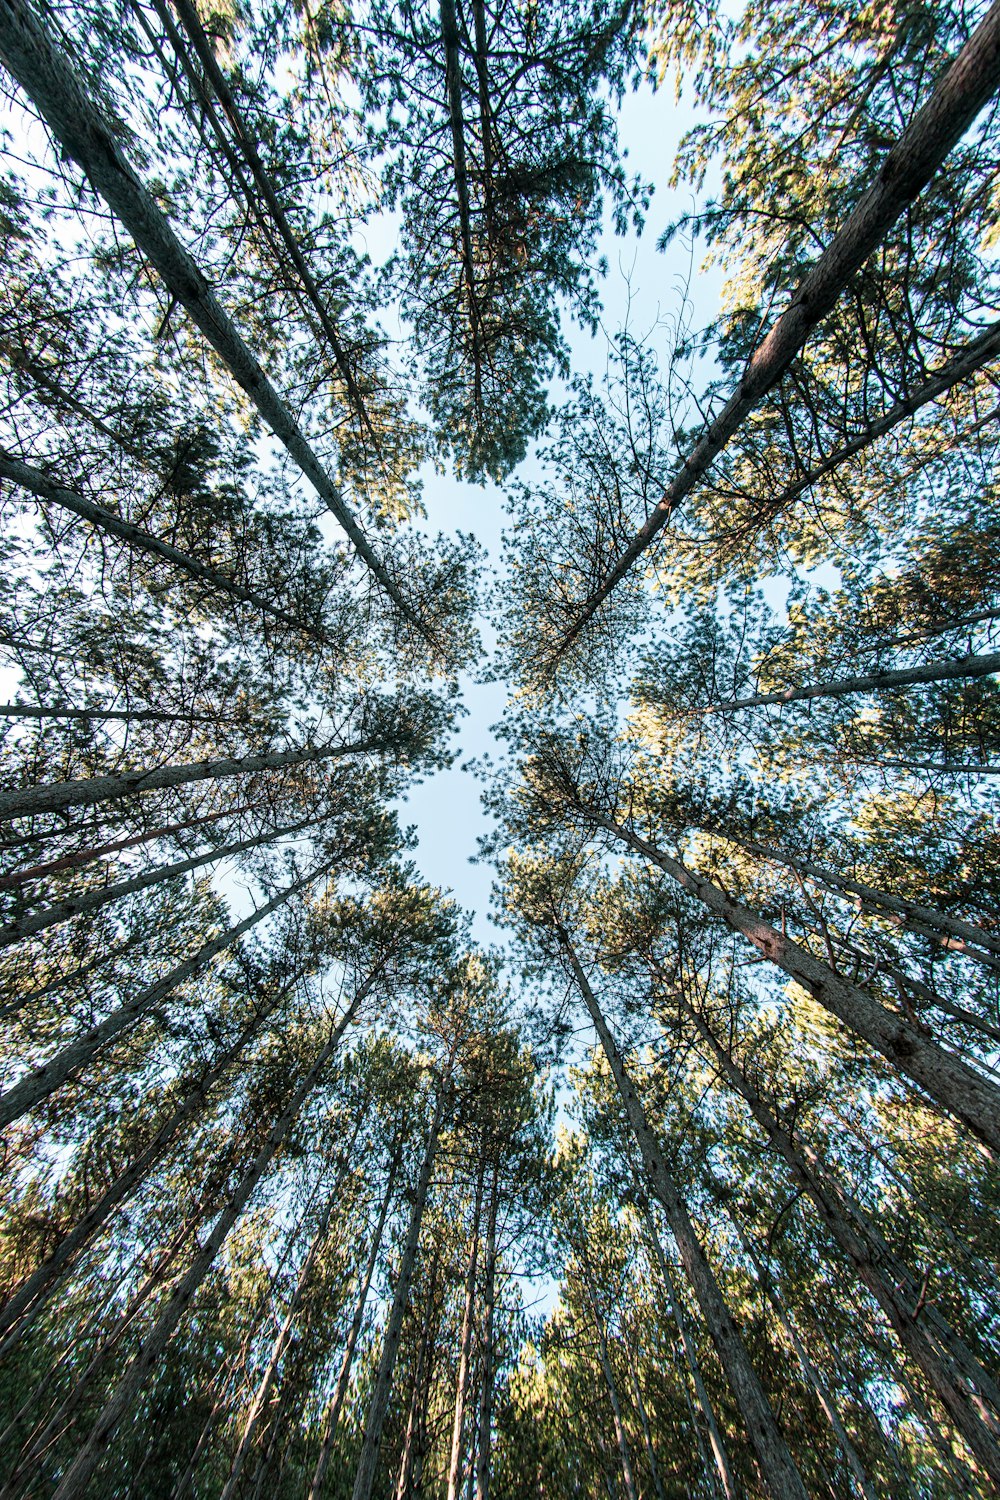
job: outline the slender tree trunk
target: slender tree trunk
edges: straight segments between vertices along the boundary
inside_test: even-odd
[[[397,1483],[395,1493],[396,1500],[405,1500],[412,1492],[419,1495],[420,1453],[423,1435],[422,1431],[433,1362],[432,1348],[436,1332],[436,1293],[440,1256],[439,1250],[435,1246],[429,1271],[425,1311],[422,1323]]]
[[[452,144],[455,189],[458,205],[464,276],[468,295],[470,329],[472,337],[474,391],[476,407],[482,404],[482,360],[480,314],[475,282],[475,264],[468,190],[468,177],[465,148],[465,132],[462,95],[462,79],[459,54],[460,37],[454,0],[439,0],[441,32],[445,52],[447,97]]]
[[[361,741],[353,744],[308,748],[231,758],[186,762],[94,778],[39,784],[0,794],[0,820],[58,812],[72,806],[92,806],[111,800],[233,775],[244,775],[292,766],[322,762],[346,756],[385,753],[391,748],[386,741]]]
[[[389,1211],[396,1177],[402,1158],[402,1132],[394,1153],[352,1319],[334,1394],[325,1414],[320,1450],[310,1486],[308,1500],[319,1500],[335,1442],[339,1420],[349,1385],[354,1355],[363,1320],[370,1287],[380,1249],[386,1221]]]
[[[325,865],[300,878],[242,921],[202,946],[196,954],[177,965],[165,976],[145,988],[64,1047],[45,1063],[33,1068],[17,1083],[0,1096],[0,1129],[41,1103],[80,1069],[85,1066],[114,1039],[184,983],[202,971],[215,956],[233,946],[249,930],[321,876],[329,866]]]
[[[182,1094],[178,1103],[138,1155],[126,1166],[45,1259],[0,1307],[0,1336],[12,1331],[0,1346],[0,1360],[26,1330],[44,1304],[53,1285],[97,1233],[118,1206],[125,1202],[186,1126],[198,1116],[215,1085],[257,1035],[285,997],[294,989],[308,970],[302,969],[251,1017],[234,1040]]]
[[[730,1084],[741,1095],[776,1151],[783,1157],[796,1182],[812,1200],[826,1229],[848,1257],[861,1280],[884,1313],[903,1348],[930,1383],[979,1465],[1000,1486],[1000,1448],[993,1434],[1000,1416],[1000,1397],[993,1382],[939,1316],[932,1321],[927,1299],[916,1314],[889,1285],[864,1239],[852,1222],[839,1189],[820,1179],[760,1097],[750,1081],[698,1012],[682,1001],[685,1010]],[[990,1417],[982,1404],[982,1398],[995,1403],[997,1416]],[[982,1394],[978,1403],[970,1400],[965,1384]]]
[[[264,804],[248,804],[185,820],[178,823],[158,826],[144,833],[78,851],[44,863],[16,870],[0,878],[0,890],[13,888],[20,884],[77,869],[106,855],[119,852],[145,843],[164,838],[250,811],[259,811]]]
[[[0,718],[47,719],[118,721],[129,723],[162,722],[171,723],[219,725],[220,720],[218,716],[189,713],[138,709],[113,710],[101,707],[77,708],[59,704],[45,706],[16,703],[0,704]]]
[[[933,93],[886,156],[881,167],[834,238],[802,280],[796,294],[751,357],[738,384],[721,413],[707,424],[644,525],[580,608],[556,653],[562,655],[657,535],[668,519],[692,492],[733,437],[788,370],[814,330],[831,311],[851,279],[910,203],[918,196],[994,94],[1000,74],[1000,4],[995,3],[939,81]]]
[[[823,1008],[830,1012],[971,1131],[995,1152],[1000,1153],[1000,1090],[957,1057],[931,1041],[907,1021],[885,1009],[872,995],[851,983],[809,951],[784,936],[743,904],[733,899],[710,880],[690,870],[681,861],[663,853],[637,835],[591,809],[584,809],[587,815],[659,867],[731,929],[744,935],[763,955],[803,986]]]
[[[34,495],[39,499],[69,511],[100,532],[115,536],[136,550],[157,558],[217,592],[224,594],[295,630],[327,642],[322,632],[288,614],[254,591],[243,587],[215,569],[211,568],[71,489],[46,472],[0,449],[0,477]],[[2,29],[0,29],[0,50],[2,50]]]
[[[630,1359],[627,1345],[626,1350],[630,1380],[643,1435],[644,1448],[653,1483],[656,1500],[666,1500],[660,1475],[645,1401],[642,1390],[639,1362],[639,1337],[637,1329],[634,1354]]]
[[[295,823],[268,830],[251,838],[216,847],[200,854],[167,866],[161,866],[109,885],[69,896],[35,913],[19,917],[0,928],[0,949],[78,917],[91,914],[111,903],[151,888],[165,881],[176,879],[199,868],[276,841],[324,821],[324,817],[311,817]]]
[[[492,1417],[494,1374],[494,1322],[495,1318],[496,1238],[498,1208],[499,1162],[495,1162],[493,1169],[488,1209],[484,1268],[483,1359],[476,1466],[476,1500],[489,1500],[492,1447]]]
[[[597,1337],[598,1357],[612,1412],[615,1435],[620,1458],[623,1485],[627,1500],[637,1500],[637,1492],[620,1401],[612,1367],[605,1329],[591,1269],[586,1259],[585,1249],[581,1246],[579,1261]]]
[[[708,1392],[704,1384],[696,1347],[690,1334],[681,1302],[648,1205],[643,1205],[643,1211],[654,1253],[667,1294],[672,1318],[677,1329],[685,1361],[695,1393],[696,1399],[707,1429],[712,1452],[725,1500],[742,1500],[743,1492],[732,1466],[721,1430]]]
[[[596,998],[564,927],[558,929],[559,939],[600,1040],[645,1167],[649,1185],[664,1209],[684,1266],[744,1420],[766,1484],[774,1500],[808,1500],[807,1493],[727,1305],[700,1244],[680,1194],[669,1173],[637,1093],[626,1072],[620,1052],[610,1032]]]
[[[422,1221],[443,1117],[447,1084],[442,1082],[439,1086],[413,1201],[404,1247],[366,1424],[359,1463],[351,1500],[372,1500],[372,1492],[384,1424],[392,1388],[393,1375],[404,1315],[408,1304]]]
[[[758,694],[740,699],[723,700],[689,710],[694,717],[772,705],[781,705],[820,698],[829,698],[945,681],[975,679],[1000,673],[1000,652],[984,655],[969,655],[959,660],[936,660],[913,667],[889,670],[822,683]]]
[[[981,962],[1000,967],[1000,938],[983,928],[941,911],[869,886],[827,867],[774,847],[722,830],[722,836],[756,857],[785,865],[808,879],[816,881],[836,891],[855,896],[866,909],[886,912],[898,920],[898,925],[933,939],[954,950],[967,953]],[[970,945],[991,950],[988,955],[972,952]]]
[[[213,126],[221,149],[242,187],[248,204],[270,239],[266,216],[258,212],[257,202],[242,171],[239,156],[245,161],[311,306],[334,357],[355,411],[370,433],[374,435],[365,404],[331,314],[319,290],[261,159],[252,135],[223,74],[195,6],[188,0],[172,0],[174,8],[229,122],[237,142],[236,151],[231,147],[213,106],[210,94],[191,65],[181,39],[170,20],[169,10],[162,0],[154,0],[154,7],[195,91]]]
[[[54,1493],[53,1500],[77,1500],[82,1497],[118,1426],[134,1404],[225,1241],[296,1120],[302,1106],[356,1014],[373,980],[359,987],[346,1012],[325,1043],[268,1134],[264,1144],[242,1178],[224,1211],[220,1214],[199,1253],[167,1299],[155,1323],[121,1377],[117,1387]]]
[[[94,106],[70,60],[73,48],[58,46],[25,0],[4,0],[0,16],[0,57],[32,100],[66,154],[82,167],[91,185],[106,202],[253,403],[262,418],[337,519],[359,557],[402,616],[423,633],[424,627],[370,546],[334,480],[328,474],[287,407],[216,298],[202,272],[176,236],[150,193],[140,183],[98,108]]]
[[[448,1478],[447,1500],[458,1500],[461,1469],[465,1410],[468,1391],[474,1303],[480,1231],[480,1224],[486,1164],[485,1152],[480,1161],[475,1194],[460,1343],[460,1351]]]

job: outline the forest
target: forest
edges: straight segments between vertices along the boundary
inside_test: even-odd
[[[0,0],[0,1500],[986,1500],[1000,1486],[1000,0],[150,0]],[[417,798],[460,781],[481,797],[482,837],[438,795],[454,879],[431,881]],[[652,318],[621,285],[640,253]],[[506,704],[496,725],[469,708],[487,686]],[[494,894],[473,899],[465,838]]]

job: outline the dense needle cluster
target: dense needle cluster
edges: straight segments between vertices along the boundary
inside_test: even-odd
[[[1000,274],[1000,2],[620,0],[0,0],[0,378],[0,1196],[0,1500],[682,1500],[954,1500],[1000,1494],[1000,866],[995,778],[1000,774]],[[480,761],[504,947],[484,948],[458,896],[428,887],[398,807],[410,787],[450,766],[468,676],[508,685],[499,762]],[[657,227],[666,289],[692,254],[725,278],[715,320],[693,328],[687,299],[648,335],[609,326],[601,236],[643,234],[668,181],[686,188],[692,212]],[[632,173],[618,133],[625,92],[676,86],[690,125],[657,184]],[[506,488],[505,555],[490,559],[470,533],[431,535],[423,504],[444,472]],[[573,326],[597,335],[598,373],[584,368]]]

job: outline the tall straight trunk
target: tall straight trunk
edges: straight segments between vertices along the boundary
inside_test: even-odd
[[[883,1312],[903,1348],[934,1389],[957,1430],[984,1471],[1000,1487],[1000,1449],[995,1434],[1000,1433],[1000,1396],[995,1383],[927,1301],[926,1292],[915,1291],[908,1275],[899,1289],[890,1286],[883,1273],[884,1254],[881,1246],[874,1254],[853,1220],[838,1188],[820,1178],[765,1103],[740,1067],[697,1011],[682,1002],[685,1010],[730,1084],[743,1098],[775,1150],[784,1159],[796,1183],[811,1199],[824,1226],[855,1268],[856,1273]],[[904,1292],[923,1300],[916,1315],[905,1299]],[[992,1401],[996,1414],[990,1414],[984,1403]]]
[[[923,772],[938,773],[948,775],[971,775],[994,776],[1000,775],[1000,764],[992,764],[980,762],[971,762],[937,761],[922,759],[890,760],[882,759],[863,759],[852,757],[853,764],[873,766],[883,769],[901,770],[908,773]]]
[[[96,530],[124,541],[135,550],[157,558],[213,590],[247,605],[284,625],[327,644],[326,636],[315,627],[299,620],[270,602],[255,591],[241,586],[228,577],[117,515],[64,484],[51,474],[0,449],[0,477],[34,495],[39,499],[71,512]],[[2,27],[0,27],[0,54],[3,46]]]
[[[843,444],[777,493],[767,509],[776,515],[792,504],[806,491],[845,462],[865,450],[917,412],[992,361],[1000,354],[1000,324],[993,323],[959,349],[943,366],[866,427],[864,431]],[[994,410],[986,420],[993,421],[998,413]]]
[[[169,1295],[155,1323],[124,1372],[116,1389],[56,1490],[52,1500],[77,1500],[85,1494],[92,1476],[122,1419],[131,1410],[234,1225],[236,1224],[269,1165],[294,1124],[302,1106],[340,1042],[372,984],[371,979],[357,990],[348,1008],[292,1094],[260,1149],[187,1271]]]
[[[688,711],[691,716],[696,717],[770,705],[782,705],[821,698],[832,698],[944,681],[976,679],[1000,673],[1000,652],[983,655],[968,655],[958,660],[950,659],[935,660],[912,667],[889,670],[820,683],[762,693],[738,699],[717,701]]]
[[[954,1055],[936,1044],[904,1018],[889,1011],[869,993],[855,985],[804,948],[784,936],[747,907],[732,898],[710,880],[698,874],[627,829],[591,809],[583,809],[595,824],[609,831],[659,867],[731,929],[744,935],[764,956],[803,986],[823,1008],[830,1012],[971,1131],[992,1150],[1000,1154],[1000,1089]]]
[[[319,1455],[311,1482],[307,1500],[319,1500],[335,1442],[339,1420],[349,1385],[355,1350],[360,1333],[370,1288],[391,1203],[395,1181],[402,1158],[402,1132],[393,1156],[355,1306],[333,1396],[325,1414]]]
[[[18,869],[0,878],[0,890],[16,888],[17,885],[80,868],[105,856],[193,829],[247,812],[260,810],[262,803],[234,807],[171,824],[161,825],[139,834],[83,849],[44,863]]]
[[[469,308],[469,321],[472,340],[474,392],[476,406],[482,402],[482,370],[481,325],[478,298],[475,283],[475,263],[468,189],[468,176],[465,146],[465,132],[459,47],[460,39],[455,0],[439,0],[441,38],[445,52],[445,72],[449,121],[452,142],[453,172],[458,207],[464,278],[466,285]]]
[[[458,1500],[460,1480],[466,1402],[468,1392],[474,1304],[486,1159],[484,1151],[480,1161],[475,1193],[460,1342],[460,1350],[446,1500]]]
[[[678,1331],[682,1350],[699,1409],[705,1422],[715,1464],[725,1500],[742,1500],[742,1488],[733,1469],[719,1424],[708,1392],[705,1386],[695,1345],[689,1331],[686,1317],[649,1207],[644,1204],[643,1211],[650,1239],[667,1295],[673,1321]]]
[[[80,708],[57,704],[43,706],[18,703],[0,704],[0,718],[87,720],[138,723],[152,722],[219,725],[220,720],[218,716],[200,714],[142,709],[110,709],[98,706],[90,708]]]
[[[219,1500],[231,1500],[235,1493],[263,1413],[272,1391],[280,1364],[287,1350],[304,1295],[309,1285],[315,1263],[326,1238],[342,1179],[339,1173],[339,1180],[329,1197],[303,1261],[281,1325],[273,1341],[270,1354],[244,1424],[242,1433],[230,1466],[229,1474],[219,1496]],[[341,1154],[341,1164],[349,1160],[363,1121],[363,1113],[359,1113],[350,1143]]]
[[[91,914],[116,901],[154,887],[162,882],[177,879],[192,871],[302,831],[325,820],[321,817],[312,817],[269,830],[250,838],[215,847],[188,859],[140,873],[127,879],[94,890],[71,895],[37,912],[19,917],[0,928],[0,949],[78,917]]]
[[[643,526],[583,604],[557,650],[563,654],[677,509],[692,492],[733,437],[789,369],[816,327],[828,316],[853,277],[911,202],[919,195],[995,93],[1000,79],[1000,3],[995,2],[939,81],[933,93],[889,152],[837,234],[802,280],[791,301],[751,357],[738,384],[720,414],[708,422]]]
[[[423,633],[424,627],[374,552],[345,501],[340,488],[325,469],[288,408],[213,293],[198,265],[184,248],[148,190],[143,187],[71,62],[72,46],[58,44],[26,0],[4,0],[0,15],[0,58],[31,99],[66,154],[82,167],[91,186],[100,194],[257,409],[258,413],[336,518],[359,557],[402,616]]]
[[[405,1500],[412,1492],[419,1496],[426,1409],[433,1364],[433,1345],[436,1335],[436,1294],[440,1257],[439,1249],[435,1245],[429,1274],[425,1309],[422,1324],[397,1483],[395,1489],[396,1500]]]
[[[637,1492],[619,1395],[611,1363],[605,1327],[591,1269],[586,1259],[585,1247],[581,1252],[580,1263],[597,1338],[598,1358],[612,1412],[613,1423],[620,1461],[623,1486],[627,1500],[637,1500]]]
[[[317,879],[330,867],[326,864],[294,882],[242,921],[202,946],[194,955],[177,965],[166,975],[121,1004],[102,1021],[90,1027],[46,1062],[32,1069],[17,1083],[0,1096],[0,1129],[41,1103],[123,1032],[184,983],[198,974],[218,954],[232,947],[248,931]]]
[[[220,147],[241,186],[247,202],[270,242],[274,244],[266,216],[260,210],[240,163],[244,160],[307,298],[312,307],[341,374],[351,402],[359,418],[374,437],[371,421],[335,324],[297,240],[258,151],[254,138],[225,78],[195,6],[188,0],[172,0],[173,7],[232,129],[237,145],[231,147],[213,104],[210,91],[192,67],[181,38],[171,20],[169,10],[163,0],[154,0],[155,10],[213,128]]]
[[[422,1221],[444,1113],[446,1085],[443,1081],[439,1086],[412,1205],[403,1252],[365,1428],[360,1458],[351,1500],[371,1500],[383,1429],[392,1388],[393,1376],[403,1321],[408,1304]]]
[[[897,920],[897,925],[940,942],[956,951],[964,952],[984,963],[1000,967],[1000,938],[985,929],[944,912],[872,887],[830,868],[773,846],[763,844],[722,828],[723,837],[756,857],[782,864],[807,878],[834,890],[856,897],[865,909],[885,912]],[[972,952],[970,946],[991,950],[987,955]]]
[[[598,1035],[634,1137],[639,1148],[650,1187],[663,1208],[688,1277],[744,1421],[766,1485],[774,1500],[808,1500],[807,1492],[773,1414],[770,1403],[754,1369],[742,1339],[695,1232],[682,1197],[669,1172],[638,1095],[627,1074],[620,1053],[566,930],[559,926],[558,937]]]
[[[168,789],[203,781],[325,761],[346,756],[386,752],[391,748],[386,741],[361,741],[351,744],[280,751],[234,758],[185,762],[93,778],[40,784],[4,793],[0,797],[0,820],[58,812],[72,806],[93,806],[114,799],[134,796],[148,791]]]
[[[25,1331],[42,1307],[54,1284],[99,1231],[117,1207],[126,1201],[187,1125],[199,1115],[215,1085],[259,1033],[285,997],[294,989],[308,970],[301,969],[250,1017],[237,1036],[182,1093],[179,1101],[143,1149],[116,1177],[45,1259],[0,1307],[0,1337],[13,1330],[0,1346],[0,1360]]]
[[[661,1479],[646,1405],[642,1390],[639,1362],[639,1336],[637,1330],[636,1335],[634,1356],[630,1352],[626,1344],[626,1357],[630,1380],[642,1431],[644,1448],[653,1484],[656,1500],[666,1500]]]
[[[482,1348],[482,1379],[478,1428],[476,1468],[476,1500],[489,1500],[492,1447],[492,1418],[494,1375],[494,1338],[496,1263],[496,1239],[499,1192],[499,1161],[493,1169],[488,1209],[484,1269],[484,1302]]]
[[[489,53],[484,0],[472,0],[475,45],[474,58],[477,76],[480,125],[483,159],[483,176],[482,185],[484,214],[488,239],[492,245],[494,231],[493,208],[493,175],[494,169],[492,136],[493,132],[488,66]]]
[[[811,1387],[827,1419],[859,1494],[866,1500],[879,1500],[860,1458],[845,1429],[834,1397],[816,1367],[793,1324],[790,1316],[773,1286],[769,1274],[734,1215],[730,1211],[729,1216],[745,1253],[753,1266],[759,1286],[774,1312],[797,1359],[806,1380]]]

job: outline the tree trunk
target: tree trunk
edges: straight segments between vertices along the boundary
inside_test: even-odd
[[[656,1500],[666,1500],[659,1471],[646,1405],[642,1390],[638,1355],[639,1349],[639,1338],[637,1330],[634,1357],[629,1358],[629,1351],[626,1345],[626,1355],[631,1384],[643,1435],[644,1448],[653,1483]]]
[[[402,1131],[393,1157],[357,1299],[334,1393],[325,1415],[320,1449],[307,1500],[319,1500],[336,1437],[339,1420],[348,1389],[355,1351],[363,1320],[371,1282],[377,1261],[396,1177],[402,1158]]]
[[[239,757],[180,763],[108,776],[35,785],[0,794],[0,820],[58,812],[72,806],[92,806],[111,800],[233,775],[244,775],[291,766],[321,762],[345,756],[384,753],[390,748],[386,741],[361,741],[354,744],[300,749]]]
[[[558,936],[605,1053],[631,1129],[641,1153],[649,1184],[664,1210],[687,1274],[747,1428],[747,1432],[773,1500],[808,1500],[807,1493],[719,1287],[697,1237],[682,1198],[669,1173],[637,1093],[629,1079],[619,1052],[566,930],[559,927]]]
[[[418,1250],[420,1232],[444,1111],[446,1084],[442,1082],[438,1087],[434,1110],[415,1192],[401,1261],[364,1433],[361,1453],[351,1500],[371,1500],[383,1428],[391,1394],[394,1368]]]
[[[245,919],[201,947],[196,954],[177,965],[165,976],[142,990],[59,1051],[47,1062],[32,1069],[17,1083],[0,1096],[0,1129],[41,1103],[120,1034],[180,986],[200,972],[211,959],[231,947],[249,930],[322,875],[329,865],[325,865],[294,882]]]
[[[196,263],[182,245],[149,192],[140,183],[117,143],[115,133],[91,101],[71,62],[72,45],[57,46],[25,0],[5,0],[0,14],[0,57],[33,102],[68,156],[81,166],[94,189],[100,194],[255,406],[260,415],[334,515],[354,549],[400,614],[424,634],[426,630],[372,549],[335,483],[309,444],[295,420],[215,296]]]
[[[121,1377],[118,1386],[55,1492],[52,1500],[80,1500],[117,1427],[137,1399],[222,1246],[298,1116],[299,1111],[335,1050],[374,980],[369,980],[357,990],[347,1011],[332,1032],[271,1129],[263,1145],[187,1271],[167,1299],[155,1323]]]
[[[235,1039],[183,1093],[177,1105],[144,1148],[118,1175],[102,1195],[63,1237],[52,1252],[6,1301],[0,1311],[0,1336],[14,1329],[0,1346],[0,1360],[22,1335],[44,1305],[52,1285],[65,1271],[79,1252],[86,1247],[117,1207],[125,1202],[182,1131],[198,1114],[216,1083],[256,1036],[284,998],[295,988],[308,970],[301,970],[251,1017]]]
[[[433,1363],[433,1345],[436,1334],[435,1302],[440,1256],[439,1249],[435,1247],[431,1262],[425,1308],[418,1348],[398,1478],[395,1490],[395,1500],[406,1500],[412,1491],[417,1496],[420,1492],[420,1474],[422,1466],[422,1449],[426,1419],[426,1408]]]
[[[190,713],[141,709],[77,708],[59,704],[43,706],[18,703],[0,704],[0,718],[87,720],[102,720],[131,723],[136,722],[157,722],[218,725],[220,721],[217,716]]]
[[[597,1336],[598,1357],[612,1412],[615,1435],[620,1458],[623,1485],[627,1500],[637,1500],[637,1493],[619,1396],[611,1363],[605,1330],[591,1270],[585,1256],[585,1237],[581,1234],[582,1241],[579,1260]]]
[[[1000,670],[1000,652],[984,655],[969,655],[959,660],[936,660],[913,667],[889,670],[837,680],[824,684],[815,684],[763,693],[739,699],[723,700],[689,710],[690,715],[695,717],[744,709],[901,688],[906,686],[956,680],[967,680],[996,675]]]
[[[742,1500],[743,1492],[732,1466],[710,1397],[704,1383],[694,1342],[690,1335],[685,1314],[648,1205],[643,1205],[643,1211],[655,1256],[667,1294],[672,1317],[678,1331],[682,1349],[697,1401],[708,1431],[711,1448],[725,1500]]]
[[[734,931],[741,933],[767,958],[803,986],[818,1003],[879,1052],[894,1068],[909,1078],[995,1152],[1000,1154],[1000,1090],[969,1066],[928,1039],[907,1021],[885,1009],[873,996],[848,981],[806,949],[786,938],[743,904],[731,898],[712,881],[691,871],[679,860],[665,854],[629,830],[593,810],[583,809],[592,820],[653,862]]]
[[[461,1468],[465,1411],[468,1390],[473,1316],[483,1193],[486,1162],[484,1153],[480,1162],[475,1195],[460,1342],[460,1354],[456,1390],[455,1407],[448,1477],[447,1500],[458,1500]]]
[[[71,512],[100,532],[118,537],[136,550],[158,558],[206,586],[248,605],[284,625],[328,643],[324,633],[288,614],[254,591],[243,587],[215,569],[209,567],[64,485],[44,471],[0,449],[0,476],[44,501]],[[2,30],[0,30],[0,50],[2,50]]]
[[[475,265],[468,191],[468,178],[465,149],[461,72],[459,54],[459,34],[455,0],[439,0],[441,35],[445,51],[447,99],[452,143],[455,189],[458,204],[464,278],[466,283],[472,340],[474,395],[477,408],[482,405],[482,369],[481,330],[478,299],[475,284]]]
[[[151,888],[164,881],[173,880],[202,867],[275,841],[325,821],[323,817],[310,818],[269,830],[252,838],[220,846],[171,865],[161,866],[107,886],[69,896],[35,913],[19,917],[0,928],[0,948],[26,939],[72,919],[98,911],[108,904]]]
[[[494,1381],[494,1334],[497,1224],[499,1164],[495,1162],[492,1176],[487,1223],[484,1271],[483,1358],[476,1468],[476,1500],[489,1500],[491,1474],[493,1389]]]
[[[923,1293],[923,1304],[915,1313],[888,1284],[875,1258],[851,1219],[839,1189],[819,1179],[741,1069],[698,1012],[682,1001],[682,1006],[731,1085],[742,1097],[774,1148],[786,1162],[796,1182],[813,1202],[824,1225],[853,1265],[859,1277],[886,1316],[901,1345],[928,1380],[979,1465],[1000,1486],[1000,1448],[989,1428],[997,1429],[997,1417],[991,1419],[981,1404],[983,1398],[996,1402],[996,1413],[1000,1418],[1000,1395],[991,1379],[938,1315],[932,1320],[932,1310]],[[982,1393],[979,1405],[971,1403],[963,1383]],[[964,1381],[954,1379],[956,1362]],[[906,1289],[912,1291],[911,1277],[905,1276]]]
[[[672,514],[691,493],[732,438],[787,371],[813,331],[831,311],[852,278],[906,208],[925,187],[997,89],[1000,72],[1000,2],[994,4],[939,81],[933,93],[886,156],[880,169],[830,244],[806,274],[791,301],[752,356],[735,390],[720,414],[708,423],[651,514],[606,576],[583,603],[556,651],[561,656],[636,562]]]

